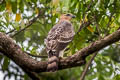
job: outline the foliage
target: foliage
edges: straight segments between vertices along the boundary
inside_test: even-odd
[[[75,18],[72,22],[75,27],[74,28],[76,32],[77,32],[80,26],[83,22],[91,21],[92,23],[87,27],[82,30],[82,31],[75,35],[73,42],[68,46],[69,50],[65,52],[65,56],[69,56],[73,54],[77,51],[84,47],[89,45],[92,42],[99,39],[104,37],[110,34],[118,29],[120,24],[120,1],[118,0],[93,0],[93,3],[92,0],[4,0],[0,1],[0,32],[4,32],[8,35],[12,35],[23,28],[25,28],[29,21],[38,15],[40,10],[44,13],[40,15],[42,16],[36,20],[38,21],[36,21],[25,30],[13,37],[15,41],[23,50],[35,55],[46,55],[46,52],[43,52],[45,47],[44,44],[44,40],[47,35],[48,31],[52,28],[52,26],[58,22],[58,17],[63,13],[71,13],[75,15],[76,15],[76,20]],[[119,71],[120,65],[119,66],[120,58],[120,42],[118,42],[111,45],[100,51],[95,59],[89,68],[89,71],[86,76],[85,80],[91,80],[95,79],[100,80],[119,80],[120,78],[120,69]],[[78,67],[76,68],[68,69],[56,72],[56,74],[52,73],[44,73],[38,74],[41,76],[42,80],[78,80],[80,79],[81,72],[83,71],[83,67]],[[3,73],[7,72],[8,74],[4,76],[6,80],[6,77],[11,78],[9,77],[14,76],[15,80],[18,80],[18,75],[22,80],[23,78],[27,80],[27,76],[23,73],[22,74],[19,67],[18,66],[12,67],[10,68],[12,61],[2,55],[0,57],[1,69],[0,69]],[[18,71],[16,72],[20,72],[19,74],[13,72],[8,69],[14,69]],[[90,57],[89,58],[88,56],[87,61],[89,61]]]

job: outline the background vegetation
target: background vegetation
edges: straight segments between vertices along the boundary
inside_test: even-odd
[[[118,0],[1,0],[0,3],[0,32],[3,32],[12,37],[19,46],[25,51],[32,54],[33,55],[47,55],[45,51],[45,49],[44,40],[47,35],[48,31],[52,28],[52,26],[58,22],[59,18],[60,15],[64,13],[71,13],[75,15],[76,15],[76,17],[72,22],[74,26],[75,32],[77,32],[80,26],[83,22],[91,21],[91,24],[83,29],[82,30],[82,31],[75,35],[75,37],[71,44],[67,47],[70,49],[66,51],[64,56],[70,56],[80,49],[85,47],[89,45],[90,43],[105,37],[106,36],[114,32],[119,28],[120,22],[120,1]],[[120,42],[117,42],[111,45],[110,45],[97,53],[97,55],[92,63],[89,67],[89,71],[86,75],[85,80],[119,80],[120,78],[120,63],[119,65],[120,59]],[[14,78],[14,80],[28,80],[29,77],[13,62],[8,58],[2,55],[2,53],[1,52],[0,59],[0,71],[3,72],[4,76],[4,80],[12,78]],[[80,67],[77,67],[69,69],[62,70],[55,73],[40,73],[39,75],[42,79],[43,80],[79,80],[81,74],[84,69],[84,66]],[[46,58],[39,58],[33,57],[34,59],[39,60],[46,60]],[[85,60],[89,61],[89,60],[91,56],[90,56]]]

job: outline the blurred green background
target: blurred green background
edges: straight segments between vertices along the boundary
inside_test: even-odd
[[[29,24],[29,21],[36,17],[39,14],[41,16],[26,29],[13,37],[13,38],[18,45],[22,48],[22,50],[26,51],[34,55],[47,55],[45,51],[45,49],[44,40],[47,35],[48,31],[52,28],[52,26],[58,22],[59,18],[60,15],[64,13],[71,13],[75,15],[76,15],[76,17],[72,22],[74,26],[75,32],[77,32],[80,26],[83,22],[91,21],[91,24],[83,29],[82,31],[75,35],[74,39],[68,46],[69,50],[65,51],[65,57],[73,55],[75,52],[87,46],[92,42],[100,39],[114,32],[119,28],[120,22],[120,1],[118,0],[1,0],[0,3],[0,32],[6,33],[8,35],[12,35],[24,28],[26,27],[26,24]],[[120,59],[120,41],[119,41],[105,48],[98,52],[98,53],[91,65],[90,65],[88,73],[86,75],[85,80],[120,80],[120,63],[119,65]],[[3,76],[3,80],[29,80],[29,77],[13,62],[8,58],[0,54],[0,71],[2,72]],[[74,68],[57,71],[56,73],[40,73],[41,80],[80,80],[80,76],[84,68],[84,66],[79,66],[81,67],[74,67]],[[35,58],[33,59],[40,60],[46,60],[46,58]],[[88,56],[86,60],[89,61],[89,60],[91,56]],[[39,12],[43,13],[41,15]]]

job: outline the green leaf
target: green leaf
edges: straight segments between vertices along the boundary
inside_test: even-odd
[[[17,11],[17,2],[11,2],[12,8],[12,12],[15,14]]]
[[[104,75],[100,74],[99,73],[98,80],[105,80],[104,77]]]
[[[30,0],[34,3],[36,3],[38,1],[36,0]]]
[[[0,64],[1,62],[1,61],[3,58],[4,57],[0,55]]]
[[[28,78],[27,74],[24,75],[24,80],[29,80],[29,76]]]
[[[25,12],[24,11],[24,2],[22,1],[20,1],[19,5],[21,6],[19,8],[21,13]]]
[[[114,80],[120,80],[120,75],[116,75],[114,78]]]
[[[6,10],[5,9],[5,4],[4,2],[1,6],[0,4],[0,11]]]
[[[2,68],[4,72],[7,68],[8,69],[9,64],[10,62],[9,58],[5,57],[4,58],[4,59],[2,67]]]

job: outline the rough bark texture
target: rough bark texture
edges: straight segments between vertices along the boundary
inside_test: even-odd
[[[11,38],[2,33],[0,33],[0,52],[5,53],[3,54],[11,59],[24,70],[25,69],[35,72],[45,72],[47,67],[47,61],[37,61],[33,59],[23,51],[21,49]],[[60,70],[63,69],[70,68],[83,65],[84,63],[85,65],[85,58],[89,55],[95,52],[100,50],[109,45],[120,40],[120,29],[110,35],[101,40],[95,42],[90,44],[89,46],[84,48],[77,52],[75,54],[64,59],[60,59],[59,65],[58,69]]]

